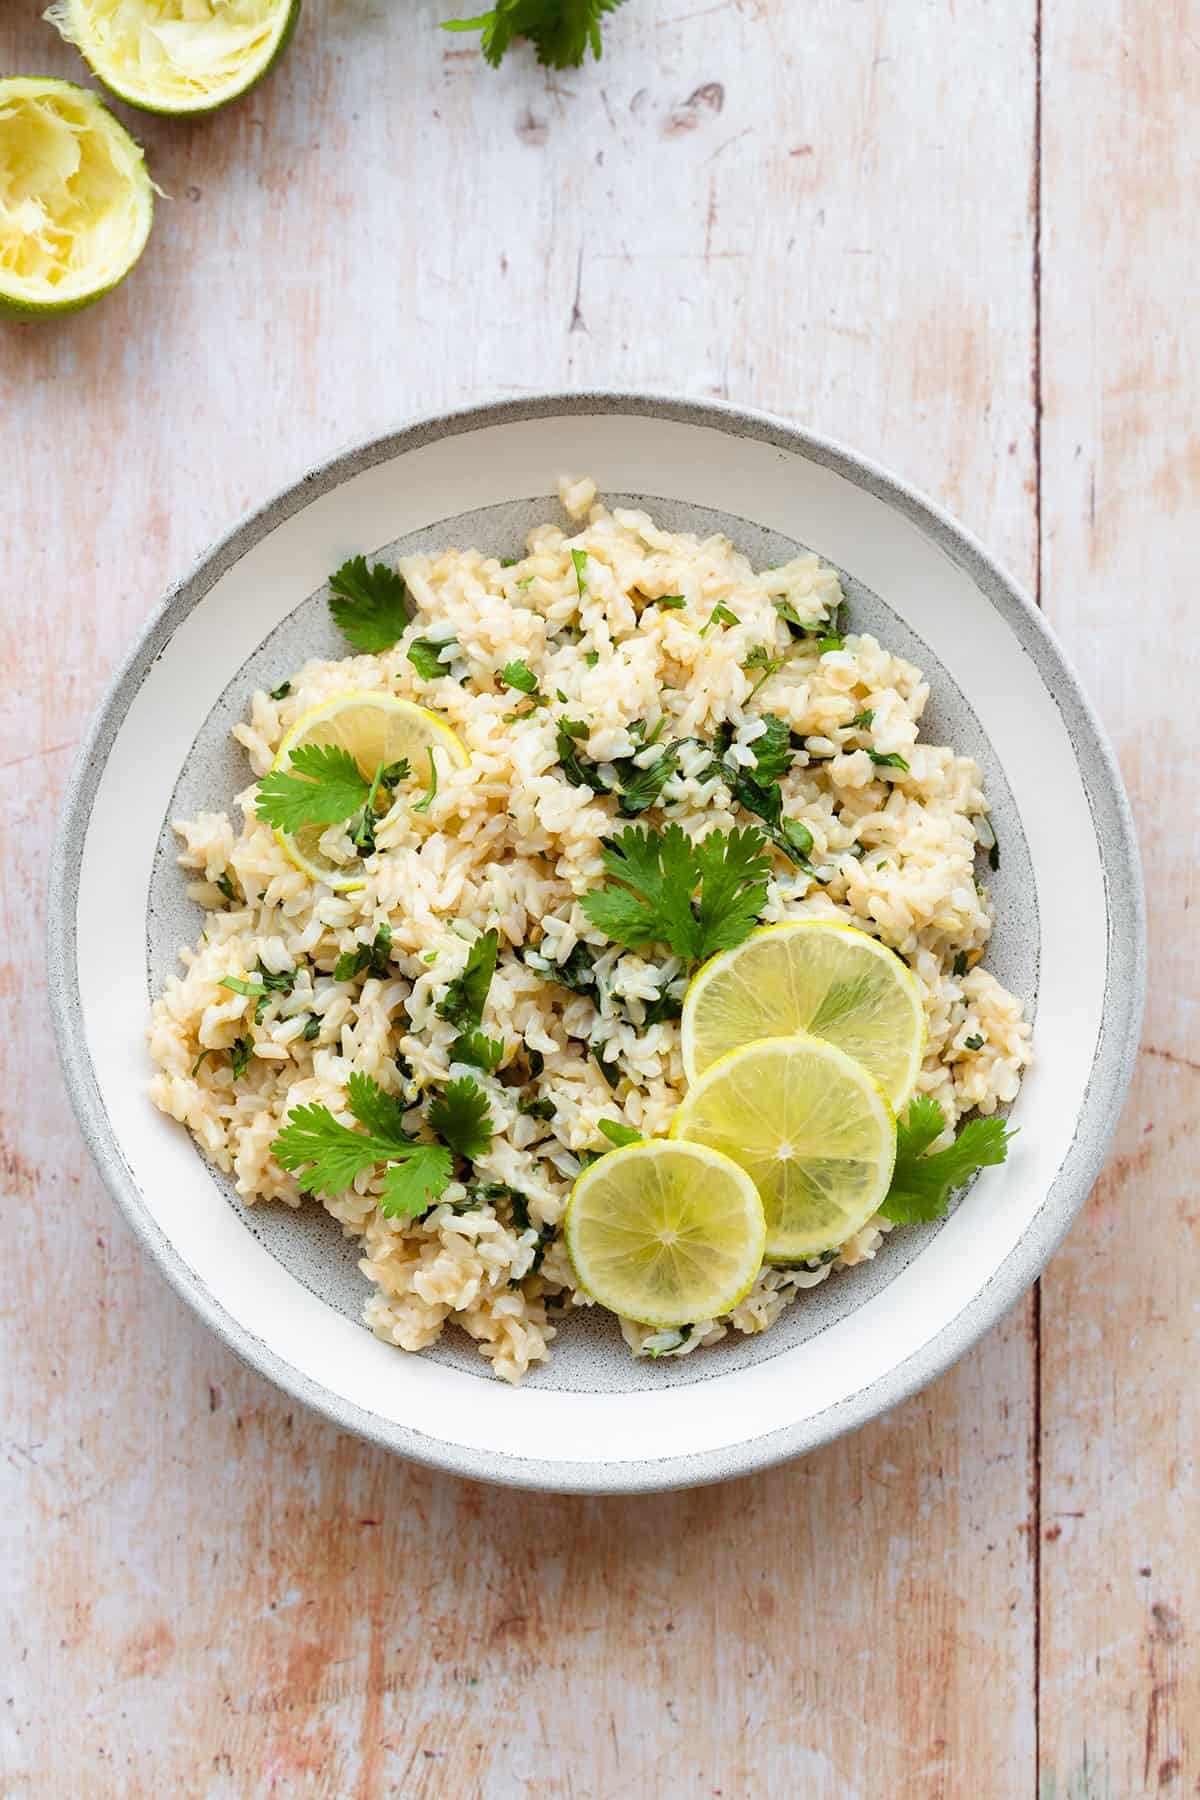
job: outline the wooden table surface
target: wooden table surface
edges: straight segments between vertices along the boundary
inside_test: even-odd
[[[467,39],[434,30],[453,0],[314,0],[277,75],[231,112],[191,125],[127,113],[165,195],[144,265],[106,304],[61,324],[0,332],[3,689],[0,693],[4,1253],[0,1268],[1,1794],[402,1797],[406,1800],[632,1800],[705,1796],[827,1800],[1103,1800],[1200,1794],[1196,1350],[1198,962],[1186,907],[1197,875],[1193,586],[1200,525],[1196,198],[1200,173],[1200,15],[1188,0],[632,0],[606,27],[603,64],[548,78],[523,50],[494,73]],[[938,1384],[870,1427],[790,1466],[718,1489],[604,1502],[497,1491],[407,1467],[308,1416],[230,1357],[144,1262],[88,1163],[59,1079],[43,997],[41,892],[56,808],[85,717],[159,595],[241,512],[329,452],[417,413],[511,392],[584,385],[659,386],[771,408],[879,457],[955,511],[1039,596],[1112,732],[1139,821],[1152,919],[1152,981],[1140,1067],[1105,1176],[1037,1290]],[[0,19],[0,73],[81,74],[30,0],[9,0]]]

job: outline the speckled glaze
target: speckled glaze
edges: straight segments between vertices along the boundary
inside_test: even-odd
[[[51,991],[60,1050],[78,1119],[106,1182],[169,1279],[232,1349],[284,1388],[348,1429],[422,1461],[476,1477],[567,1491],[630,1491],[686,1485],[746,1472],[808,1449],[888,1408],[938,1374],[1016,1301],[1062,1236],[1097,1174],[1130,1072],[1145,976],[1140,881],[1128,807],[1105,739],[1040,614],[966,534],[930,504],[852,454],[773,420],[713,405],[646,396],[574,395],[512,402],[425,422],[345,454],[289,489],[215,548],[153,618],[96,717],[69,791],[53,863],[49,911]],[[657,1406],[700,1383],[716,1409],[739,1410],[739,1380],[796,1367],[797,1381],[779,1379],[754,1435],[662,1455],[632,1455],[619,1426],[602,1425],[590,1455],[559,1460],[535,1439],[497,1448],[452,1440],[328,1386],[271,1347],[266,1307],[224,1305],[155,1213],[155,1187],[134,1172],[138,1159],[101,1088],[118,1081],[127,1096],[147,1078],[128,1044],[99,1054],[87,1035],[76,945],[82,871],[96,796],[136,701],[178,632],[230,571],[298,514],[372,470],[394,468],[402,492],[406,458],[431,447],[455,469],[474,443],[508,443],[525,455],[540,423],[549,441],[540,489],[469,510],[439,504],[436,464],[421,522],[398,539],[340,540],[343,550],[419,549],[454,542],[516,554],[531,523],[556,513],[552,492],[577,420],[576,471],[593,467],[587,433],[625,419],[631,434],[662,429],[674,463],[692,456],[711,487],[713,449],[767,446],[776,478],[825,473],[819,495],[853,540],[858,506],[864,534],[884,517],[891,557],[905,554],[903,524],[955,565],[971,616],[956,612],[946,667],[939,642],[890,602],[887,582],[859,580],[850,555],[833,555],[817,524],[794,536],[753,516],[745,498],[734,513],[659,491],[649,479],[619,499],[644,505],[677,529],[724,530],[759,563],[780,561],[802,544],[841,567],[855,623],[922,666],[933,691],[923,731],[975,756],[984,769],[1004,856],[994,886],[998,923],[988,966],[1036,1009],[1042,936],[1038,897],[1064,887],[1072,871],[1055,868],[1041,830],[1027,837],[1021,809],[972,698],[971,666],[962,667],[961,640],[990,611],[1022,650],[1017,679],[1051,699],[1086,809],[1101,884],[1088,884],[1105,950],[1089,972],[1095,1027],[1087,1071],[1072,1102],[1074,1124],[1007,1254],[972,1270],[963,1302],[924,1343],[833,1403],[805,1411],[802,1360],[819,1353],[814,1341],[854,1318],[856,1331],[870,1334],[884,1295],[948,1227],[894,1234],[874,1263],[830,1280],[798,1302],[771,1332],[675,1362],[634,1363],[609,1319],[573,1318],[530,1390]],[[131,883],[127,901],[145,914],[142,978],[155,991],[199,923],[175,864],[170,818],[226,803],[249,777],[227,734],[256,685],[273,686],[308,656],[343,654],[319,590],[309,581],[270,602],[271,625],[203,696],[197,728],[138,854],[147,876]],[[320,1209],[242,1208],[221,1176],[207,1172],[213,1202],[301,1289],[378,1351],[358,1319],[365,1293],[354,1251]],[[434,1351],[399,1363],[436,1363],[450,1406],[526,1406],[526,1397],[500,1392],[475,1352],[448,1336]],[[1015,1171],[993,1172],[964,1205],[977,1206]],[[338,532],[357,524],[349,500]]]

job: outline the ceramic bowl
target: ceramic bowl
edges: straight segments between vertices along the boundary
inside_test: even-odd
[[[715,405],[647,396],[584,394],[508,402],[415,424],[312,471],[220,542],[152,618],[100,709],[76,766],[54,855],[49,912],[52,995],[61,1056],[80,1124],[106,1182],[164,1275],[233,1350],[279,1386],[348,1430],[419,1461],[475,1477],[547,1489],[595,1492],[660,1489],[741,1474],[807,1450],[891,1407],[947,1368],[1022,1295],[1059,1241],[1097,1176],[1130,1073],[1141,1009],[1144,955],[1139,870],[1127,802],[1103,733],[1042,616],[963,529],[891,476],[847,451],[778,421]],[[1014,1109],[1020,1131],[1004,1168],[987,1170],[943,1225],[894,1233],[874,1260],[805,1294],[770,1332],[674,1361],[634,1362],[600,1310],[568,1321],[549,1363],[512,1391],[456,1333],[417,1357],[384,1345],[359,1322],[366,1288],[350,1244],[320,1207],[245,1209],[180,1128],[147,1101],[146,1004],[201,923],[177,867],[170,818],[225,805],[250,777],[227,732],[257,685],[272,686],[307,655],[344,653],[328,621],[323,582],[344,557],[457,544],[516,555],[531,524],[557,514],[557,476],[591,472],[605,496],[642,504],[673,527],[726,532],[761,565],[809,548],[843,571],[853,623],[919,663],[932,685],[925,734],[974,755],[984,769],[1003,857],[992,883],[998,918],[988,966],[1024,999],[1034,1020],[1036,1060]]]

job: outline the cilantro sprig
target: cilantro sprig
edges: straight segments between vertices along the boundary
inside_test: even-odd
[[[812,834],[802,821],[784,818],[781,781],[790,769],[793,758],[789,729],[784,719],[769,714],[765,721],[766,730],[750,745],[755,762],[749,770],[726,762],[720,768],[734,801],[761,821],[768,837],[800,871],[815,880],[820,879],[808,859],[813,849]]]
[[[278,829],[292,834],[305,825],[328,826],[347,820],[349,835],[362,856],[374,853],[378,798],[381,794],[389,807],[396,787],[412,773],[406,759],[377,767],[370,781],[363,776],[355,758],[343,747],[327,744],[300,745],[292,754],[286,767],[269,772],[259,783],[255,806],[258,817]]]
[[[633,828],[619,834],[606,845],[602,858],[610,883],[584,894],[580,906],[591,924],[614,942],[633,948],[660,941],[686,961],[698,961],[741,942],[752,930],[765,903],[770,864],[763,855],[764,837],[757,829],[713,833],[693,845],[676,824],[662,832]]]
[[[490,1039],[480,1029],[489,990],[496,966],[499,946],[499,933],[494,929],[481,935],[471,946],[462,973],[448,983],[445,993],[437,1008],[438,1015],[454,1026],[458,1034],[451,1046],[451,1060],[472,1064],[487,1073],[494,1072],[503,1060],[505,1051],[504,1039]]]
[[[364,556],[360,555],[345,561],[329,579],[331,613],[334,621],[354,648],[365,653],[378,653],[391,647],[400,637],[410,622],[406,585],[396,569],[380,562],[369,568]]]
[[[488,1149],[495,1127],[490,1112],[486,1095],[474,1079],[468,1076],[448,1084],[444,1090],[429,1106],[427,1116],[430,1127],[450,1148],[465,1159],[472,1161],[483,1155]]]
[[[332,1196],[348,1189],[361,1171],[384,1164],[384,1183],[379,1208],[388,1217],[417,1217],[433,1204],[450,1181],[453,1167],[450,1147],[418,1141],[403,1126],[404,1107],[370,1078],[357,1072],[349,1076],[348,1108],[364,1130],[359,1131],[340,1122],[325,1105],[309,1104],[291,1111],[285,1126],[270,1147],[279,1166],[297,1175],[302,1192]]]
[[[983,1167],[1000,1165],[1006,1160],[1008,1144],[1016,1133],[1008,1129],[1005,1120],[994,1116],[974,1118],[965,1125],[953,1143],[939,1152],[930,1153],[930,1147],[945,1128],[945,1116],[940,1105],[925,1095],[914,1098],[898,1127],[896,1160],[890,1190],[880,1210],[896,1224],[931,1222],[946,1215],[952,1195]]]
[[[456,32],[478,30],[482,33],[481,48],[488,63],[497,68],[515,38],[527,38],[535,49],[539,63],[556,68],[579,67],[590,50],[597,61],[602,56],[601,21],[621,4],[621,0],[498,0],[493,8],[474,17],[444,21],[443,29]]]

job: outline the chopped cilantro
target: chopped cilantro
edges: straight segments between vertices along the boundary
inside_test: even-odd
[[[552,1100],[542,1097],[537,1097],[530,1099],[522,1098],[518,1100],[517,1113],[545,1122],[551,1122],[556,1116],[556,1108]]]
[[[890,753],[882,754],[868,747],[867,753],[872,763],[879,767],[893,768],[906,773],[910,773],[910,767],[907,761],[897,753]]]
[[[587,552],[576,548],[571,550],[571,558],[575,572],[579,597],[584,598],[587,588],[585,573],[587,561]]]
[[[600,1132],[616,1147],[625,1147],[642,1141],[642,1134],[637,1130],[619,1122],[603,1119],[598,1122]]]
[[[676,610],[684,608],[686,604],[685,596],[678,594],[670,594],[658,597],[654,604],[661,608],[672,610]]]
[[[453,1150],[468,1161],[473,1161],[487,1152],[494,1129],[486,1095],[472,1077],[464,1077],[449,1084],[429,1106],[427,1117],[431,1129]]]
[[[427,751],[429,766],[429,779],[422,800],[413,803],[412,808],[413,813],[427,813],[438,790],[438,776],[435,758],[433,749]]]
[[[252,1037],[245,1035],[236,1038],[230,1048],[232,1074],[235,1081],[239,1080],[245,1072],[253,1053],[254,1041]]]
[[[972,1052],[977,1052],[984,1047],[985,1040],[980,1034],[973,1034],[964,1039],[965,1047]]]
[[[216,878],[215,885],[227,901],[235,903],[237,896],[230,874],[225,871]]]
[[[341,954],[336,962],[333,973],[334,980],[340,982],[352,980],[365,973],[381,980],[387,979],[391,971],[392,931],[387,922],[379,925],[371,944],[359,944],[355,949]]]
[[[451,980],[437,1008],[438,1016],[446,1020],[461,1033],[477,1030],[481,1024],[489,990],[496,966],[499,947],[499,932],[493,929],[481,935],[471,946],[462,973]]]
[[[285,680],[277,687],[269,692],[269,698],[275,701],[279,701],[289,696],[292,691],[292,685],[290,680]]]
[[[441,653],[453,639],[438,642],[419,636],[409,644],[406,651],[407,660],[411,663],[421,679],[426,681],[436,679],[446,674],[447,670],[441,659]]]
[[[501,672],[500,678],[505,686],[531,695],[538,692],[538,679],[529,668],[524,659],[516,659],[508,663]]]

